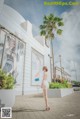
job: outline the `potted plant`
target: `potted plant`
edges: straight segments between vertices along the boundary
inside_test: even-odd
[[[80,91],[80,81],[77,81],[73,80],[72,82],[71,80],[74,91]]]
[[[66,80],[61,80],[63,81],[56,82],[52,82],[49,84],[48,95],[50,97],[62,97],[70,94],[74,92],[73,91],[72,84]]]
[[[15,99],[15,94],[14,85],[15,85],[13,76],[4,72],[0,67],[0,108],[1,106],[2,105],[12,107],[14,105]]]

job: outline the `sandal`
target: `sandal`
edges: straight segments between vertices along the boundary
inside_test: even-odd
[[[46,111],[49,111],[50,109],[50,107],[48,107],[47,106]]]

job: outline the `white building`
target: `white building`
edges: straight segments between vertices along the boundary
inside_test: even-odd
[[[42,91],[39,85],[40,85],[41,77],[39,82],[34,79],[40,77],[39,72],[41,72],[43,66],[46,65],[48,68],[48,79],[49,83],[51,81],[50,64],[50,57],[49,59],[50,52],[50,48],[47,47],[42,37],[36,38],[40,40],[37,40],[35,39],[32,34],[32,24],[28,21],[27,21],[16,11],[10,7],[4,4],[4,0],[0,0],[0,37],[0,64],[4,70],[14,75],[16,82],[15,88],[18,96],[19,95],[34,94],[42,92]],[[42,42],[39,42],[40,41]]]

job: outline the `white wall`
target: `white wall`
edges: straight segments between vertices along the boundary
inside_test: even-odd
[[[37,51],[41,53],[43,56],[44,54],[44,65],[47,65],[49,70],[49,75],[48,79],[49,81],[51,80],[50,75],[50,60],[48,56],[49,53],[50,55],[50,49],[45,46],[42,46],[35,38],[34,39],[31,31],[32,27],[32,26],[30,22],[29,21],[25,21],[25,19],[17,12],[13,9],[9,7],[6,5],[4,5],[2,11],[1,10],[0,20],[0,24],[10,31],[11,32],[15,34],[23,40],[26,44],[26,53],[25,58],[24,77],[24,94],[28,94],[37,93],[41,91],[41,88],[35,87],[37,86],[33,87],[31,85],[31,50],[32,48],[37,49]],[[18,94],[22,94],[22,90],[21,92],[17,87],[16,89]],[[24,29],[22,28],[25,27]],[[1,4],[1,0],[0,2]],[[24,25],[25,24],[27,25]]]

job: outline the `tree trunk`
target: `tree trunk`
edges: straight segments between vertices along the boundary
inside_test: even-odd
[[[52,63],[52,82],[54,78],[54,56],[53,47],[53,43],[51,39],[51,51]]]

